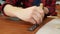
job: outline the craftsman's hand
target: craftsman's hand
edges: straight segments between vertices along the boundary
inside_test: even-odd
[[[24,9],[19,7],[15,7],[8,4],[8,5],[5,6],[4,10],[5,14],[11,17],[18,17],[18,18],[31,23],[33,24],[37,24],[36,23],[38,24],[41,23],[44,16],[44,14],[43,10],[41,6],[38,7],[34,6],[30,7]]]
[[[16,14],[16,18],[17,17],[25,21],[29,22],[33,24],[34,24],[38,23],[37,24],[41,23],[44,16],[44,14],[43,9],[35,6],[31,7],[28,8],[24,9],[23,10],[23,11]]]
[[[27,21],[32,23],[35,24],[37,23],[38,24],[42,22],[44,15],[43,9],[38,7],[34,7],[32,10],[31,14],[30,15],[28,20],[27,18]]]

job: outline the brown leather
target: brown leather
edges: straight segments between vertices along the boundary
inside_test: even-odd
[[[0,16],[0,34],[34,34],[45,24],[51,20],[51,18],[48,18],[44,19],[43,23],[41,24],[40,25],[36,30],[32,31],[28,31],[28,28],[32,26],[33,25],[27,22],[21,21],[13,21],[8,19],[4,16]]]

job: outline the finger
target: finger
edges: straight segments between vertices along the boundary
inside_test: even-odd
[[[42,20],[41,17],[39,20],[33,17],[38,25],[39,24],[43,21]]]
[[[37,8],[37,12],[39,12],[40,13],[42,17],[44,17],[44,13],[43,9],[41,9]]]
[[[33,15],[36,15],[39,19],[41,14],[39,12],[35,11]]]
[[[41,9],[38,7],[37,6],[35,10],[34,8],[34,13],[39,13],[42,17],[43,18],[44,17],[44,13],[43,9]]]
[[[39,20],[42,21],[42,17],[41,17],[41,14],[38,11],[35,10],[32,15],[33,18],[35,19],[35,21],[37,21],[37,23],[39,23]],[[40,19],[41,19],[41,20]]]
[[[31,16],[36,20],[34,21],[37,21],[38,23],[39,19],[36,15]]]
[[[29,22],[33,24],[37,24],[36,23],[33,17],[31,17],[31,18],[27,20]]]
[[[42,17],[43,19],[43,15],[42,15],[40,11],[40,13],[37,11],[36,10],[33,14],[34,16],[35,14],[37,18],[41,18]]]
[[[33,15],[36,15],[38,16],[42,13],[37,10],[38,9],[33,9]]]
[[[30,21],[32,24],[36,24],[36,22],[33,17],[32,17]]]
[[[41,14],[41,13],[38,9],[37,11],[34,7],[32,14],[31,13],[32,18],[31,18],[30,22],[33,22],[35,25],[36,21],[35,23],[36,20],[38,24],[42,19]],[[33,20],[33,18],[34,18],[34,19]],[[34,22],[34,20],[35,20],[35,21]]]

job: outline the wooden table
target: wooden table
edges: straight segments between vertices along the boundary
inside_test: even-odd
[[[0,34],[34,34],[45,24],[51,20],[51,18],[48,18],[44,19],[43,23],[41,24],[40,25],[36,30],[32,31],[28,31],[27,29],[33,25],[23,21],[13,21],[8,19],[4,16],[0,16]]]

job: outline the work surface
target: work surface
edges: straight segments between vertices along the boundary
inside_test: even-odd
[[[56,18],[58,19],[53,19],[46,24],[41,28],[40,28],[36,34],[60,34],[60,18]]]
[[[44,19],[43,23],[41,24],[40,25],[36,30],[32,31],[28,31],[28,28],[32,26],[33,25],[23,21],[13,21],[8,19],[4,16],[0,16],[0,34],[34,34],[45,24],[51,20],[53,19],[49,18]]]

